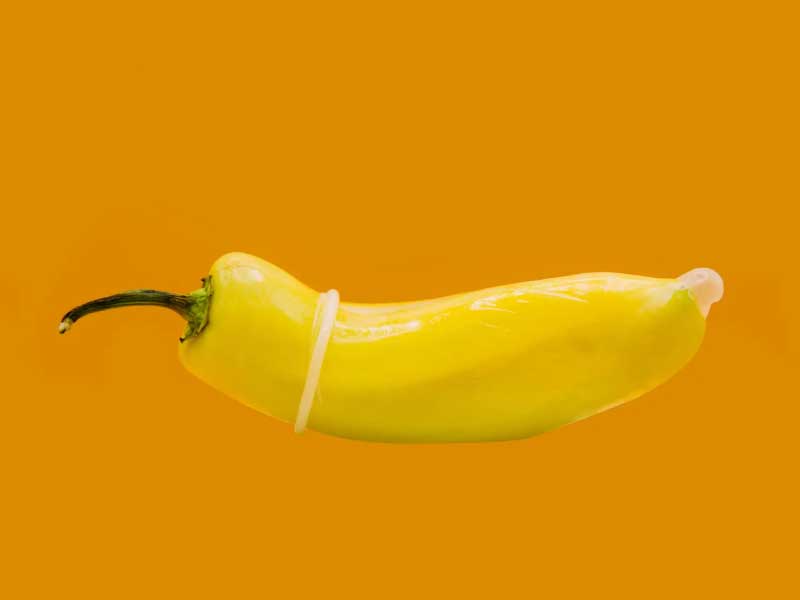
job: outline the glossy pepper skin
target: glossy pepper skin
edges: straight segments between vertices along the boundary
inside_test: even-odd
[[[309,423],[310,429],[350,438],[380,441],[419,442],[476,441],[524,438],[569,423],[638,396],[668,379],[692,357],[704,336],[705,320],[689,291],[677,281],[610,274],[590,274],[493,288],[426,301],[386,305],[340,304]],[[210,270],[214,288],[207,329],[180,346],[180,357],[186,368],[204,381],[260,411],[293,422],[305,377],[312,338],[311,330],[319,294],[276,267],[256,257],[235,253],[221,257]]]
[[[670,378],[696,353],[705,332],[704,308],[684,279],[662,279],[607,273],[592,273],[505,286],[418,302],[368,305],[343,302],[339,307],[308,425],[310,429],[347,438],[387,442],[465,442],[522,439],[573,422],[637,397]],[[320,294],[270,263],[245,253],[229,253],[216,261],[210,271],[212,294],[207,304],[206,324],[178,346],[181,363],[201,380],[257,410],[291,423],[296,417],[314,338],[312,328]]]

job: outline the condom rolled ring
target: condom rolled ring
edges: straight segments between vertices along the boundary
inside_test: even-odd
[[[321,372],[325,356],[334,327],[340,299],[338,291],[332,290],[320,295],[312,331],[317,331],[317,336],[313,342],[310,360],[294,426],[294,432],[299,433],[305,431],[318,389]]]

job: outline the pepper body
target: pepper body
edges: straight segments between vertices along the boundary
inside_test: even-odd
[[[419,302],[370,305],[343,302],[339,307],[308,424],[310,429],[347,438],[391,442],[445,442],[506,440],[528,437],[591,415],[637,397],[668,379],[695,354],[703,338],[706,318],[690,290],[683,281],[606,273],[592,273],[498,287]],[[223,256],[212,266],[213,295],[204,331],[180,344],[179,355],[186,368],[208,384],[258,410],[289,422],[295,419],[314,339],[312,328],[320,294],[266,261],[239,252]]]

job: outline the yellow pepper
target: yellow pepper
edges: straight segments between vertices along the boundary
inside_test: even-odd
[[[586,417],[635,398],[667,380],[693,356],[703,339],[707,309],[722,296],[722,279],[711,269],[696,269],[674,280],[607,273],[594,273],[515,284],[425,301],[390,304],[336,303],[336,293],[320,294],[265,260],[242,253],[230,253],[215,261],[203,288],[185,296],[150,290],[135,290],[89,302],[67,313],[59,326],[62,333],[84,314],[124,305],[155,304],[175,310],[189,321],[178,351],[183,365],[201,380],[263,413],[325,433],[349,438],[389,442],[451,442],[505,440],[528,437]]]

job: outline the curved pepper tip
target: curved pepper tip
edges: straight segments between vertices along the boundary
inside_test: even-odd
[[[704,317],[707,317],[712,305],[722,299],[724,292],[724,282],[720,275],[712,269],[708,268],[695,268],[677,278],[684,286],[692,292],[696,302]]]
[[[60,334],[62,334],[66,332],[70,329],[73,324],[73,322],[71,319],[67,318],[60,322],[58,330]]]

